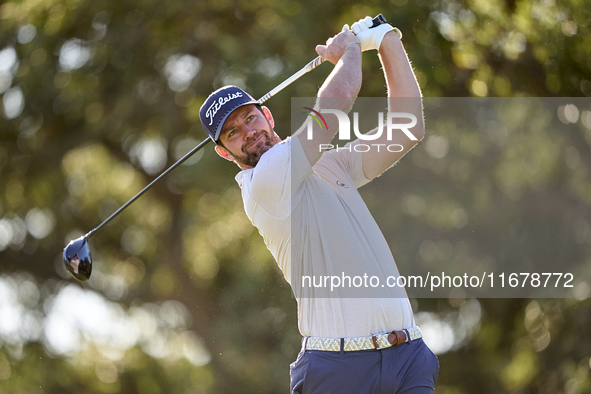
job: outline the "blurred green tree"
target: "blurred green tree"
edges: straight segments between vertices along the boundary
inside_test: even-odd
[[[198,109],[211,90],[232,82],[260,97],[316,56],[313,47],[360,17],[381,13],[404,32],[404,41],[425,97],[591,96],[590,10],[585,1],[438,1],[376,0],[367,2],[219,1],[151,1],[23,0],[0,3],[0,338],[0,393],[51,393],[286,392],[288,385],[288,366],[300,349],[294,299],[262,240],[243,212],[238,188],[233,179],[236,168],[206,149],[135,203],[91,241],[95,264],[93,278],[81,286],[68,277],[60,261],[63,245],[97,225],[157,175],[205,137],[198,120]],[[591,121],[581,114],[577,131],[560,136],[556,155],[545,150],[548,134],[511,134],[512,147],[481,143],[482,136],[449,127],[428,130],[428,138],[381,181],[406,186],[395,194],[396,205],[387,224],[405,228],[404,240],[396,241],[393,252],[399,265],[422,261],[435,249],[435,255],[478,258],[516,257],[515,250],[503,250],[503,236],[516,215],[523,221],[512,231],[550,229],[532,234],[540,255],[557,253],[555,234],[561,234],[567,247],[576,246],[579,261],[589,262]],[[423,320],[455,324],[468,316],[477,317],[466,334],[440,355],[439,393],[582,393],[591,391],[590,303],[588,299],[464,299],[460,297],[412,300]],[[326,64],[269,101],[280,136],[290,135],[290,97],[313,97],[331,68]],[[362,96],[383,96],[386,90],[376,57],[365,53]],[[457,227],[446,233],[446,220],[436,213],[456,208],[456,225],[466,218],[483,232],[474,237]],[[426,146],[431,134],[448,143],[449,151],[442,156]],[[535,176],[520,170],[524,157],[539,166]],[[449,186],[456,184],[467,193],[460,200]],[[540,165],[535,156],[540,150],[547,153]],[[486,146],[488,154],[474,154]]]

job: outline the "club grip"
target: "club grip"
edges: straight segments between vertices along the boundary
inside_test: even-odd
[[[372,19],[373,25],[372,23],[372,28],[382,24],[388,23],[387,22],[384,16],[381,13]]]

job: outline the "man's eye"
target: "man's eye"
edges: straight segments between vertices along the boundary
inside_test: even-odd
[[[247,121],[250,121],[254,119],[254,115],[250,115],[247,119]]]
[[[232,137],[234,134],[235,136],[236,130],[232,130],[228,133],[228,137]]]

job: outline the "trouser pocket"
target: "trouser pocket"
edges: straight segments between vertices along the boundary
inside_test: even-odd
[[[308,364],[309,356],[306,352],[302,351],[298,356],[295,362],[290,365],[290,394],[302,394],[303,392],[305,378],[308,370]]]

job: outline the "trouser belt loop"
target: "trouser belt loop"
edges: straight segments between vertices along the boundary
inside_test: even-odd
[[[377,350],[379,347],[377,340],[377,338],[374,334],[371,338],[373,343],[374,348]]]
[[[408,329],[403,329],[402,332],[403,330],[406,334],[406,341],[404,342],[410,343],[411,341],[410,333],[409,333]]]
[[[344,353],[345,340],[344,338],[340,338],[340,354],[343,355]]]

